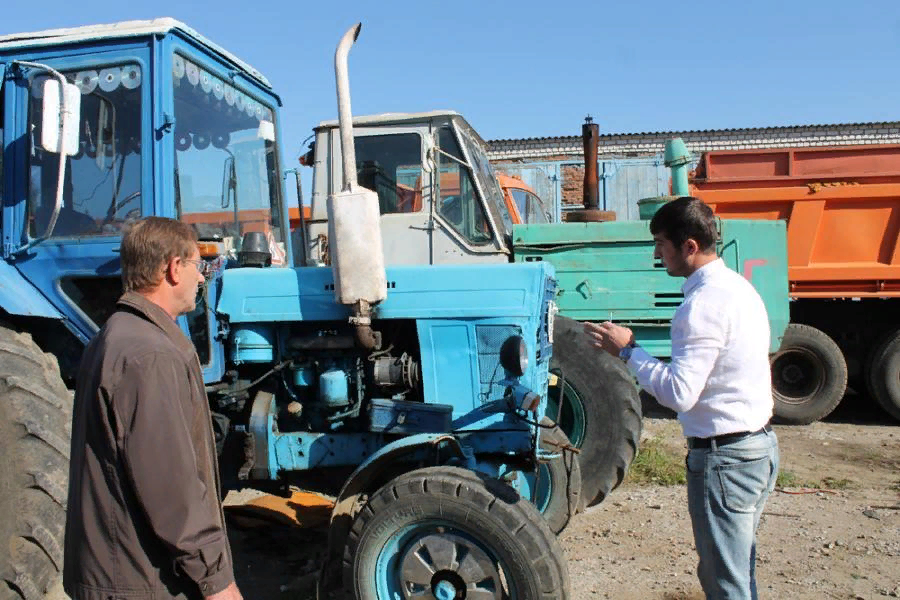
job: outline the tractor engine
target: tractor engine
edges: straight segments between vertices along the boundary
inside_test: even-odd
[[[416,341],[414,324],[391,323],[389,341],[384,349],[371,351],[361,348],[347,324],[335,323],[332,328],[312,328],[300,324],[282,325],[241,324],[232,329],[229,362],[236,367],[239,382],[244,382],[219,395],[227,400],[238,400],[234,390],[243,391],[246,400],[251,385],[274,394],[279,431],[342,432],[383,431],[385,427],[383,412],[406,406],[415,414],[417,407],[423,407],[420,368]],[[411,420],[392,430],[403,431],[416,430],[415,419],[408,415],[397,419]]]

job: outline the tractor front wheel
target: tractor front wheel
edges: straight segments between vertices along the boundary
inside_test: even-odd
[[[416,598],[488,600],[547,600],[568,598],[569,581],[562,551],[555,537],[535,507],[502,482],[460,468],[432,467],[416,470],[392,480],[373,495],[355,518],[345,549],[343,565],[346,590],[353,598],[361,600],[392,600],[402,598]]]

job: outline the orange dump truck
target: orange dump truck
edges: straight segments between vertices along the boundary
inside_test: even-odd
[[[834,409],[844,395],[849,380],[855,389],[864,385],[881,406],[896,419],[900,419],[900,203],[900,145],[864,146],[706,152],[691,176],[691,193],[709,203],[720,218],[787,220],[788,258],[792,319],[779,352],[773,358],[773,387],[780,403],[789,408],[786,421],[805,424],[824,417]]]

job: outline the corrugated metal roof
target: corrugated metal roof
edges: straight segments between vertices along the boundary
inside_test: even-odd
[[[893,126],[900,127],[900,121],[882,121],[878,122],[865,122],[826,124],[802,124],[783,126],[771,126],[736,128],[688,130],[676,131],[626,132],[622,133],[601,133],[599,138],[621,138],[637,136],[643,137],[652,136],[666,136],[677,137],[687,135],[718,133],[725,134],[746,132],[773,132],[814,128],[825,128],[829,129],[851,127],[855,128],[864,127],[889,127]],[[573,141],[582,139],[580,135],[571,135],[567,136],[558,136],[496,139],[488,140],[487,144],[521,143],[525,142],[540,143],[569,143]]]
[[[271,84],[261,72],[181,22],[171,18],[159,18],[150,20],[137,20],[77,27],[45,30],[36,32],[11,34],[0,36],[0,51],[13,50],[101,39],[113,39],[154,35],[163,35],[173,30],[180,30],[228,60],[271,89]]]

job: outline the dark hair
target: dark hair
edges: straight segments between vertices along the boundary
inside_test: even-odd
[[[162,271],[170,259],[177,257],[189,259],[197,247],[197,237],[190,225],[176,220],[162,217],[148,217],[133,224],[124,234],[120,250],[123,287],[125,291],[145,291],[156,287],[162,281]]]
[[[653,235],[661,234],[671,241],[676,248],[680,248],[687,239],[695,240],[701,252],[706,253],[714,249],[717,237],[716,221],[711,208],[698,198],[690,196],[683,196],[662,205],[654,215],[650,223],[650,230]]]

